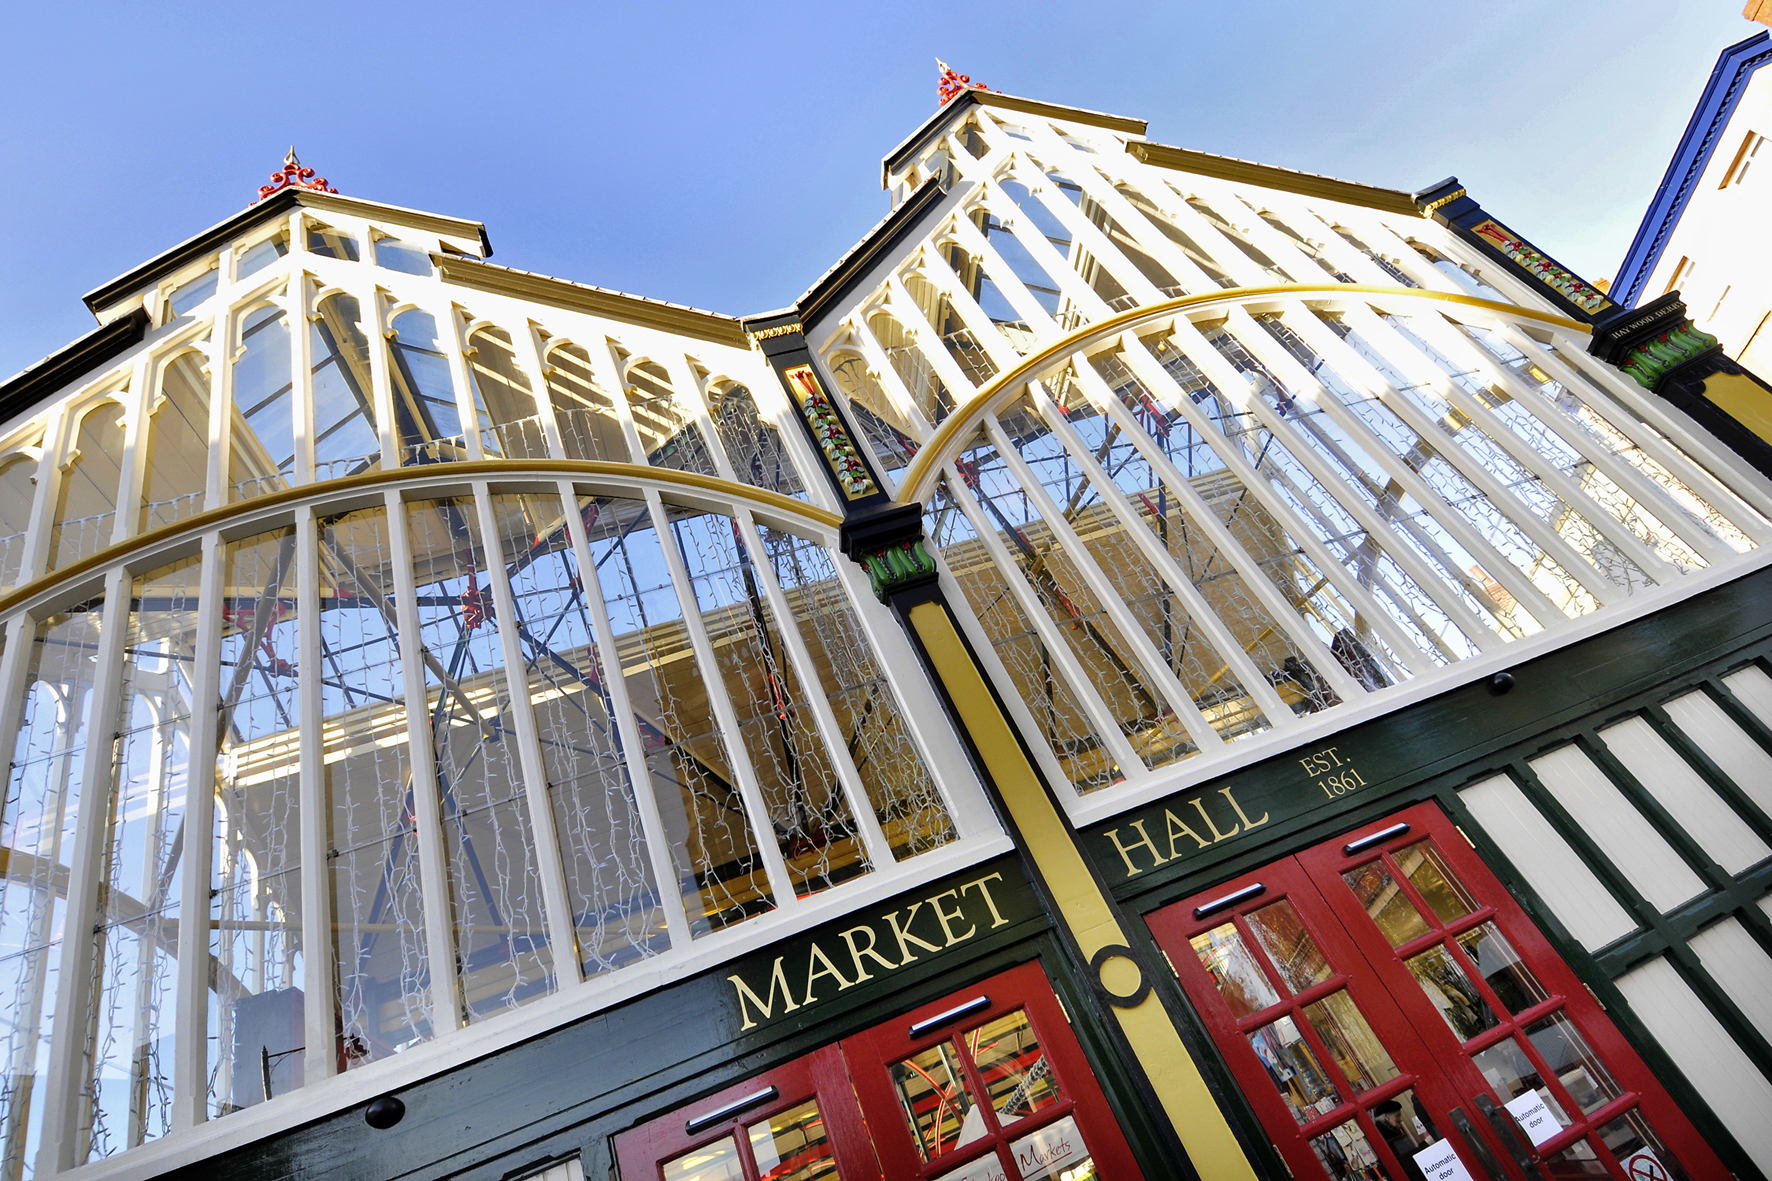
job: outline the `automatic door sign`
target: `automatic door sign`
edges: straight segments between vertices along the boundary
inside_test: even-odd
[[[1427,1181],[1476,1181],[1462,1162],[1449,1140],[1442,1139],[1414,1154],[1413,1159]]]
[[[1527,1091],[1505,1105],[1520,1127],[1527,1135],[1534,1147],[1539,1147],[1560,1133],[1563,1127],[1538,1091]]]
[[[1631,1155],[1622,1162],[1627,1176],[1633,1181],[1670,1181],[1669,1171],[1649,1149],[1644,1148]]]

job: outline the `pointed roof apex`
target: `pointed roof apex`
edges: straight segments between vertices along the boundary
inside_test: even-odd
[[[938,91],[939,105],[944,106],[967,89],[995,92],[981,83],[974,83],[968,75],[958,74],[946,63],[937,57],[938,72]]]
[[[273,184],[261,186],[258,191],[258,196],[249,204],[256,204],[275,193],[287,188],[299,188],[328,193],[336,194],[337,190],[331,186],[325,177],[316,177],[314,169],[302,166],[292,144],[286,155],[283,168],[269,175]]]

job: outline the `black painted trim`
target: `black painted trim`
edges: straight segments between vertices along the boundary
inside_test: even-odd
[[[98,328],[31,366],[0,385],[0,422],[31,410],[40,401],[127,351],[143,339],[149,326],[149,317],[143,308]]]

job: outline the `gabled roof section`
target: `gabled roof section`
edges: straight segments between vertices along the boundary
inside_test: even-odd
[[[1415,216],[1421,213],[1412,196],[1404,192],[1239,159],[1149,142],[1132,142],[1127,145],[1128,152],[1145,162],[1156,166],[1346,203]]]
[[[920,223],[925,212],[947,195],[936,177],[931,177],[885,218],[871,229],[795,302],[803,322],[812,323],[822,308],[845,291],[862,275],[877,256],[891,247]]]
[[[399,224],[457,237],[477,238],[487,256],[492,250],[482,223],[339,195],[289,187],[168,250],[88,293],[82,299],[95,316],[111,305],[259,225],[288,214],[298,205]]]
[[[1720,138],[1754,73],[1772,58],[1772,35],[1764,31],[1724,49],[1707,81],[1701,96],[1612,284],[1610,295],[1623,306],[1635,306],[1643,294],[1643,286],[1656,266],[1718,144]]]
[[[43,399],[124,353],[144,338],[150,321],[147,312],[139,308],[130,314],[103,325],[22,371],[0,384],[0,423],[29,410]]]
[[[943,131],[953,116],[974,104],[989,106],[1044,118],[1057,119],[1100,127],[1126,135],[1143,136],[1148,125],[1144,120],[1098,112],[978,89],[968,89],[932,114],[922,125],[882,160],[882,188],[888,188],[891,172]]]
[[[489,263],[468,257],[437,254],[431,256],[445,282],[644,326],[738,348],[749,347],[742,323],[735,317]]]

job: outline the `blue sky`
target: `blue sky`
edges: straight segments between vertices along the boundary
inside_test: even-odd
[[[1760,28],[1740,18],[1740,0],[1615,0],[1602,4],[1262,3],[892,4],[309,3],[21,5],[9,15],[8,59],[0,81],[0,226],[0,375],[13,373],[93,327],[81,294],[245,206],[291,144],[343,193],[485,221],[500,263],[740,315],[787,305],[886,211],[878,160],[935,109],[935,56],[998,90],[1148,119],[1152,140],[1410,190],[1455,173],[1488,209],[1590,278],[1613,274],[1720,49]]]

